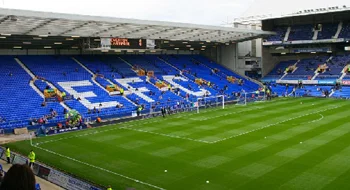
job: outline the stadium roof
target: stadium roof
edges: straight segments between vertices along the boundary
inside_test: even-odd
[[[132,38],[155,39],[183,40],[196,41],[209,41],[218,42],[241,41],[257,38],[262,36],[274,34],[273,32],[258,30],[204,25],[170,22],[131,19],[107,17],[67,14],[10,9],[6,9],[0,8],[0,31],[2,35],[14,35],[45,36],[88,37],[113,37]]]

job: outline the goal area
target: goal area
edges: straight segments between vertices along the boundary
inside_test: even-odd
[[[221,107],[223,110],[225,107],[225,99],[223,95],[218,95],[220,96],[212,96],[200,98],[198,98],[196,104],[195,102],[195,107],[197,107],[197,113],[200,113],[200,109],[205,108],[217,107]]]
[[[237,100],[237,105],[247,105],[248,103],[255,102],[262,102],[266,100],[266,96],[265,92],[261,91],[257,91],[255,92],[247,92],[241,93]]]

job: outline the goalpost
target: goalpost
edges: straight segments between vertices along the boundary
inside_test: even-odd
[[[200,111],[200,108],[220,107],[223,109],[225,108],[225,100],[224,95],[220,95],[216,96],[212,96],[200,98],[198,98],[195,104],[195,106],[197,109],[197,113],[201,112]]]
[[[263,91],[259,91],[261,92],[247,92],[241,93],[239,97],[237,99],[237,104],[235,105],[247,105],[247,103],[256,102],[262,102],[266,100],[266,93]]]

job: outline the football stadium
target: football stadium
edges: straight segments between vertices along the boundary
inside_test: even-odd
[[[179,190],[280,189],[287,190],[350,189],[350,124],[349,120],[350,91],[350,8],[341,6],[308,9],[281,16],[238,17],[230,26],[223,26],[74,14],[0,8],[0,71],[1,75],[0,128],[0,190],[16,189],[121,190]]]

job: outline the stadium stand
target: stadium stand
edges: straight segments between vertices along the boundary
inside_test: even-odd
[[[0,72],[2,73],[1,78],[1,92],[1,98],[2,100],[0,104],[1,107],[0,114],[2,121],[0,124],[1,128],[5,128],[19,127],[23,126],[28,125],[30,120],[34,119],[38,120],[51,113],[50,110],[52,109],[58,111],[64,108],[58,103],[52,102],[48,102],[46,106],[41,106],[44,100],[30,85],[30,81],[32,80],[31,76],[27,74],[15,60],[12,56],[1,56]],[[60,112],[57,117],[51,119],[58,120],[62,120],[63,116]]]
[[[272,35],[267,38],[266,40],[269,41],[283,41],[286,34],[287,28],[289,27],[285,27],[281,26],[282,27],[277,27],[272,30],[274,31],[278,34],[274,35]]]
[[[15,57],[2,55],[0,67],[3,86],[3,100],[2,106],[7,108],[1,111],[0,115],[2,119],[1,128],[11,129],[17,127],[27,126],[31,120],[38,120],[54,111],[58,113],[54,117],[50,117],[47,123],[55,123],[64,121],[64,108],[76,109],[84,118],[111,117],[119,117],[128,115],[135,110],[137,105],[142,105],[147,112],[151,108],[156,110],[168,106],[172,107],[180,104],[188,104],[192,101],[196,101],[198,97],[208,96],[225,95],[227,99],[232,98],[234,93],[243,91],[252,92],[261,87],[257,83],[239,75],[217,64],[202,56],[184,55],[158,55],[86,56],[54,56],[44,55],[40,56],[21,56]],[[42,105],[45,100],[43,94],[46,89],[56,89],[60,92],[73,97],[60,103],[56,101],[47,101]],[[110,84],[126,90],[125,96],[111,95],[107,88]],[[139,68],[145,71],[153,71],[153,76],[143,76],[138,73]],[[12,94],[12,96],[5,96],[5,94]],[[165,85],[161,88],[160,83]],[[168,88],[169,83],[172,91]],[[32,86],[29,85],[32,80]]]
[[[65,92],[69,95],[73,95],[76,99],[65,102],[69,107],[78,111],[84,116],[88,116],[88,109],[93,110],[94,108],[101,109],[99,115],[101,116],[106,115],[121,114],[125,112],[131,112],[133,105],[124,98],[120,96],[114,97],[110,97],[108,93],[97,85],[92,79],[94,77],[68,56],[19,56],[19,58],[34,74],[44,78],[53,83],[56,88],[61,92]],[[116,109],[116,105],[123,104],[125,108]],[[101,102],[107,102],[106,104],[100,105]],[[92,113],[92,116],[97,116],[97,114]],[[81,98],[80,102],[77,98]]]
[[[339,35],[339,38],[350,38],[350,23],[348,22],[349,23],[344,23],[341,31]]]
[[[323,24],[322,26],[322,30],[318,32],[318,36],[317,39],[332,39],[335,35],[337,31],[338,25],[338,23],[326,23],[328,24]]]
[[[305,25],[295,25],[291,26],[291,30],[288,37],[288,41],[312,40],[321,40],[339,38],[350,38],[350,23],[343,23],[342,27],[338,36],[336,35],[338,29],[339,23],[321,23],[322,26],[318,32],[317,30],[317,35],[315,39],[313,39],[315,32],[313,25],[309,24]],[[266,38],[266,41],[270,42],[277,41],[284,41],[284,37],[286,36],[288,26],[276,26],[273,30],[278,34],[274,35],[273,35]]]
[[[274,67],[274,68],[269,74],[264,77],[265,80],[276,80],[281,79],[285,72],[288,67],[293,65],[298,62],[296,61],[298,60],[290,60],[288,61],[282,61]]]
[[[331,79],[335,80],[340,78],[342,75],[344,70],[350,62],[350,57],[349,53],[344,55],[328,56],[318,56],[311,58],[302,59],[298,61],[296,60],[283,61],[276,65],[270,73],[264,77],[263,81],[272,81],[281,79],[286,80],[304,80],[311,79],[317,72],[319,68],[324,68],[317,74],[315,78],[316,80]],[[282,78],[287,68],[295,64],[296,64],[294,71],[289,72]],[[347,78],[349,74],[345,72],[344,78]]]
[[[290,41],[305,40],[311,40],[313,36],[313,30],[312,25],[306,24],[308,25],[295,25],[291,27],[291,29],[288,40]]]

